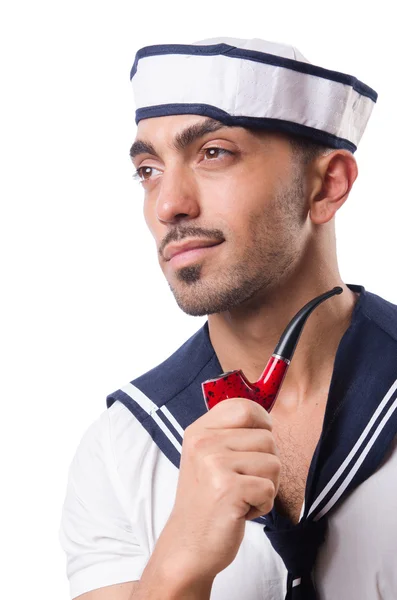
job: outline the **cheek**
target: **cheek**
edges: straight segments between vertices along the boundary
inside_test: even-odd
[[[159,227],[159,223],[155,213],[155,206],[146,199],[145,198],[143,206],[143,213],[144,219],[149,230],[153,237],[157,238],[156,237]]]
[[[207,206],[208,210],[219,214],[232,221],[240,215],[247,211],[249,207],[252,192],[249,184],[245,178],[233,176],[226,176],[221,179],[214,181],[202,188],[201,193],[202,202]]]
[[[143,209],[143,214],[145,222],[150,231],[152,231],[152,226],[151,226],[153,218],[152,217],[151,212],[148,207],[148,205],[145,201]]]
[[[227,222],[231,230],[241,235],[245,231],[249,232],[250,227],[258,220],[263,221],[265,214],[269,213],[272,202],[271,194],[265,185],[258,185],[258,182],[248,178],[235,180],[237,179],[226,182],[222,189],[214,190],[213,201],[214,199],[214,214]]]
[[[155,241],[156,247],[158,249],[166,233],[165,227],[161,225],[155,215],[153,208],[144,204],[143,214],[145,222],[150,233]]]

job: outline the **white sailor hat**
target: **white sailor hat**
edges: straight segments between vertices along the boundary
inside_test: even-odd
[[[211,117],[228,125],[282,132],[298,135],[333,148],[344,148],[354,152],[362,136],[377,98],[376,92],[353,76],[313,65],[294,47],[262,40],[222,37],[198,41],[190,45],[172,44],[146,46],[137,51],[130,77],[132,81],[136,105],[136,124],[143,119],[168,115],[193,114]]]

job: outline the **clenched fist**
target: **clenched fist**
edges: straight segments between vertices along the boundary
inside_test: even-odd
[[[234,560],[244,535],[246,521],[267,513],[271,510],[278,491],[281,465],[273,435],[270,415],[258,404],[247,399],[233,398],[221,402],[193,423],[185,430],[176,498],[172,512],[160,539],[162,551],[166,551],[169,565],[176,563],[179,571],[185,573],[187,578],[193,582],[213,578]]]

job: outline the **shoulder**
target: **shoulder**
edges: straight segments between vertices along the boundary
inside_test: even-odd
[[[144,430],[137,423],[130,411],[121,403],[115,402],[110,408],[102,412],[89,426],[84,432],[77,447],[69,468],[69,484],[76,489],[84,488],[87,495],[94,494],[100,477],[103,483],[102,493],[109,492],[111,488],[120,491],[118,479],[116,457],[126,443],[138,446],[147,442]]]
[[[75,461],[83,455],[91,454],[96,456],[103,455],[112,448],[113,439],[119,436],[125,427],[129,427],[134,423],[133,419],[129,419],[129,412],[121,403],[115,403],[108,409],[103,411],[84,431],[77,447],[73,461]]]
[[[77,525],[81,535],[87,530],[87,537],[90,524],[97,523],[98,529],[108,521],[109,529],[112,523],[120,523],[128,529],[130,526],[132,510],[130,491],[137,493],[143,483],[140,472],[142,457],[148,455],[147,462],[156,460],[147,452],[152,446],[150,437],[133,416],[128,409],[119,402],[115,402],[110,408],[101,413],[84,432],[76,449],[69,467],[66,492],[63,508],[62,525],[64,538],[76,534],[74,529]],[[129,490],[125,485],[124,472],[128,472]]]

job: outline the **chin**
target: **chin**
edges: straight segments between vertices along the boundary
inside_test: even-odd
[[[229,311],[249,302],[256,294],[257,290],[245,285],[237,288],[233,287],[221,290],[217,282],[212,288],[208,285],[201,285],[198,283],[187,286],[179,285],[175,287],[170,286],[172,292],[179,308],[184,312],[192,316],[202,316]]]

